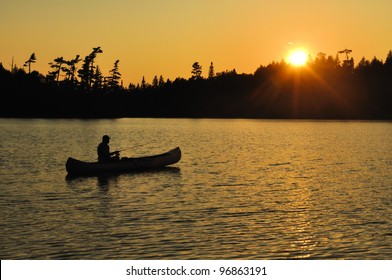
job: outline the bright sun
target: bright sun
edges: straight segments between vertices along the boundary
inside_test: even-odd
[[[293,65],[296,66],[302,66],[306,64],[308,57],[308,56],[307,52],[301,49],[296,49],[291,52],[288,57],[288,62]]]

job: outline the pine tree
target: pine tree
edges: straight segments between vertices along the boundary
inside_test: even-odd
[[[143,92],[146,88],[147,87],[144,75],[141,82],[141,88]]]
[[[110,88],[114,88],[119,86],[119,82],[121,78],[121,75],[119,71],[119,65],[118,67],[119,61],[120,60],[116,60],[113,67],[109,72],[111,74],[108,78],[108,85]]]
[[[164,79],[162,75],[161,74],[159,80],[158,85],[159,87],[163,87],[165,83]]]
[[[208,78],[213,78],[215,75],[213,62],[211,62],[209,69],[209,73]]]
[[[338,54],[345,54],[346,58],[347,59],[343,60],[343,67],[346,67],[348,69],[353,69],[354,67],[354,60],[353,58],[349,59],[349,55],[352,51],[353,50],[345,49],[343,50],[338,52]]]
[[[30,75],[31,71],[31,65],[32,63],[36,63],[37,58],[36,57],[35,53],[32,53],[29,59],[25,62],[24,67],[27,67],[28,65],[28,72]]]
[[[78,72],[79,76],[81,79],[81,85],[86,89],[90,89],[93,81],[94,69],[95,69],[94,62],[97,54],[103,52],[100,47],[93,48],[93,52],[84,58],[82,67]]]
[[[390,50],[387,55],[385,62],[385,65],[390,68],[392,68],[392,50]]]
[[[158,79],[159,78],[155,75],[152,82],[152,86],[155,88],[157,88],[159,83]]]
[[[69,81],[73,82],[76,80],[75,78],[76,64],[77,64],[81,61],[80,56],[81,55],[75,55],[77,56],[73,59],[68,61],[65,61],[66,66],[62,68],[62,70],[65,74],[66,75],[65,79]]]
[[[101,71],[98,65],[95,67],[95,71],[93,77],[93,83],[92,85],[93,89],[98,90],[102,89],[102,87],[104,83],[104,79]]]
[[[53,71],[49,72],[48,76],[49,78],[57,81],[57,82],[59,81],[60,73],[62,69],[63,64],[67,63],[66,62],[63,57],[58,57],[54,59],[54,62],[50,62],[49,64]]]
[[[201,78],[202,70],[202,66],[200,66],[198,62],[195,62],[192,66],[192,72],[191,70],[192,76],[193,79],[197,79]]]

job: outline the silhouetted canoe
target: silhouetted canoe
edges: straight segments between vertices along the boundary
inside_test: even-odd
[[[181,158],[181,151],[179,147],[162,154],[144,157],[123,159],[115,162],[106,163],[90,162],[85,162],[69,157],[66,163],[66,169],[69,175],[99,174],[108,173],[129,172],[141,170],[152,169],[156,169],[164,167],[173,164],[177,163]]]

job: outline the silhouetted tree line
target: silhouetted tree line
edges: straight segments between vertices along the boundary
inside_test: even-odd
[[[384,62],[375,57],[371,60],[363,58],[355,67],[353,58],[348,57],[352,50],[339,51],[335,57],[320,52],[315,58],[309,58],[306,67],[295,67],[284,62],[273,62],[266,66],[261,66],[252,74],[237,74],[235,70],[216,73],[212,62],[208,69],[208,79],[202,76],[202,67],[197,61],[191,66],[191,79],[179,78],[172,81],[156,75],[150,85],[143,76],[140,84],[130,84],[127,89],[122,85],[118,59],[106,77],[95,62],[96,55],[103,52],[99,46],[82,60],[78,54],[74,59],[67,60],[62,57],[55,58],[50,64],[52,70],[45,76],[31,69],[31,64],[36,62],[37,58],[34,53],[26,62],[27,71],[12,65],[11,70],[6,70],[0,62],[0,67],[1,117],[87,118],[138,117],[194,117],[231,118],[296,118],[329,119],[392,119],[392,50],[388,53]]]

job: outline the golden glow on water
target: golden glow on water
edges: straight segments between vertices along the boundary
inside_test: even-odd
[[[185,120],[124,119],[118,120],[73,121],[69,120],[0,120],[1,129],[0,174],[2,179],[0,203],[1,216],[0,255],[3,259],[13,258],[44,259],[292,259],[389,259],[391,255],[390,247],[391,207],[392,128],[390,123],[364,122],[261,121],[251,120]],[[64,162],[69,155],[89,161],[96,159],[95,148],[103,134],[109,134],[112,138],[110,145],[114,149],[130,145],[138,148],[129,154],[151,154],[177,146],[181,147],[184,156],[176,169],[102,177],[65,178]],[[40,152],[39,158],[31,156],[32,146]]]

